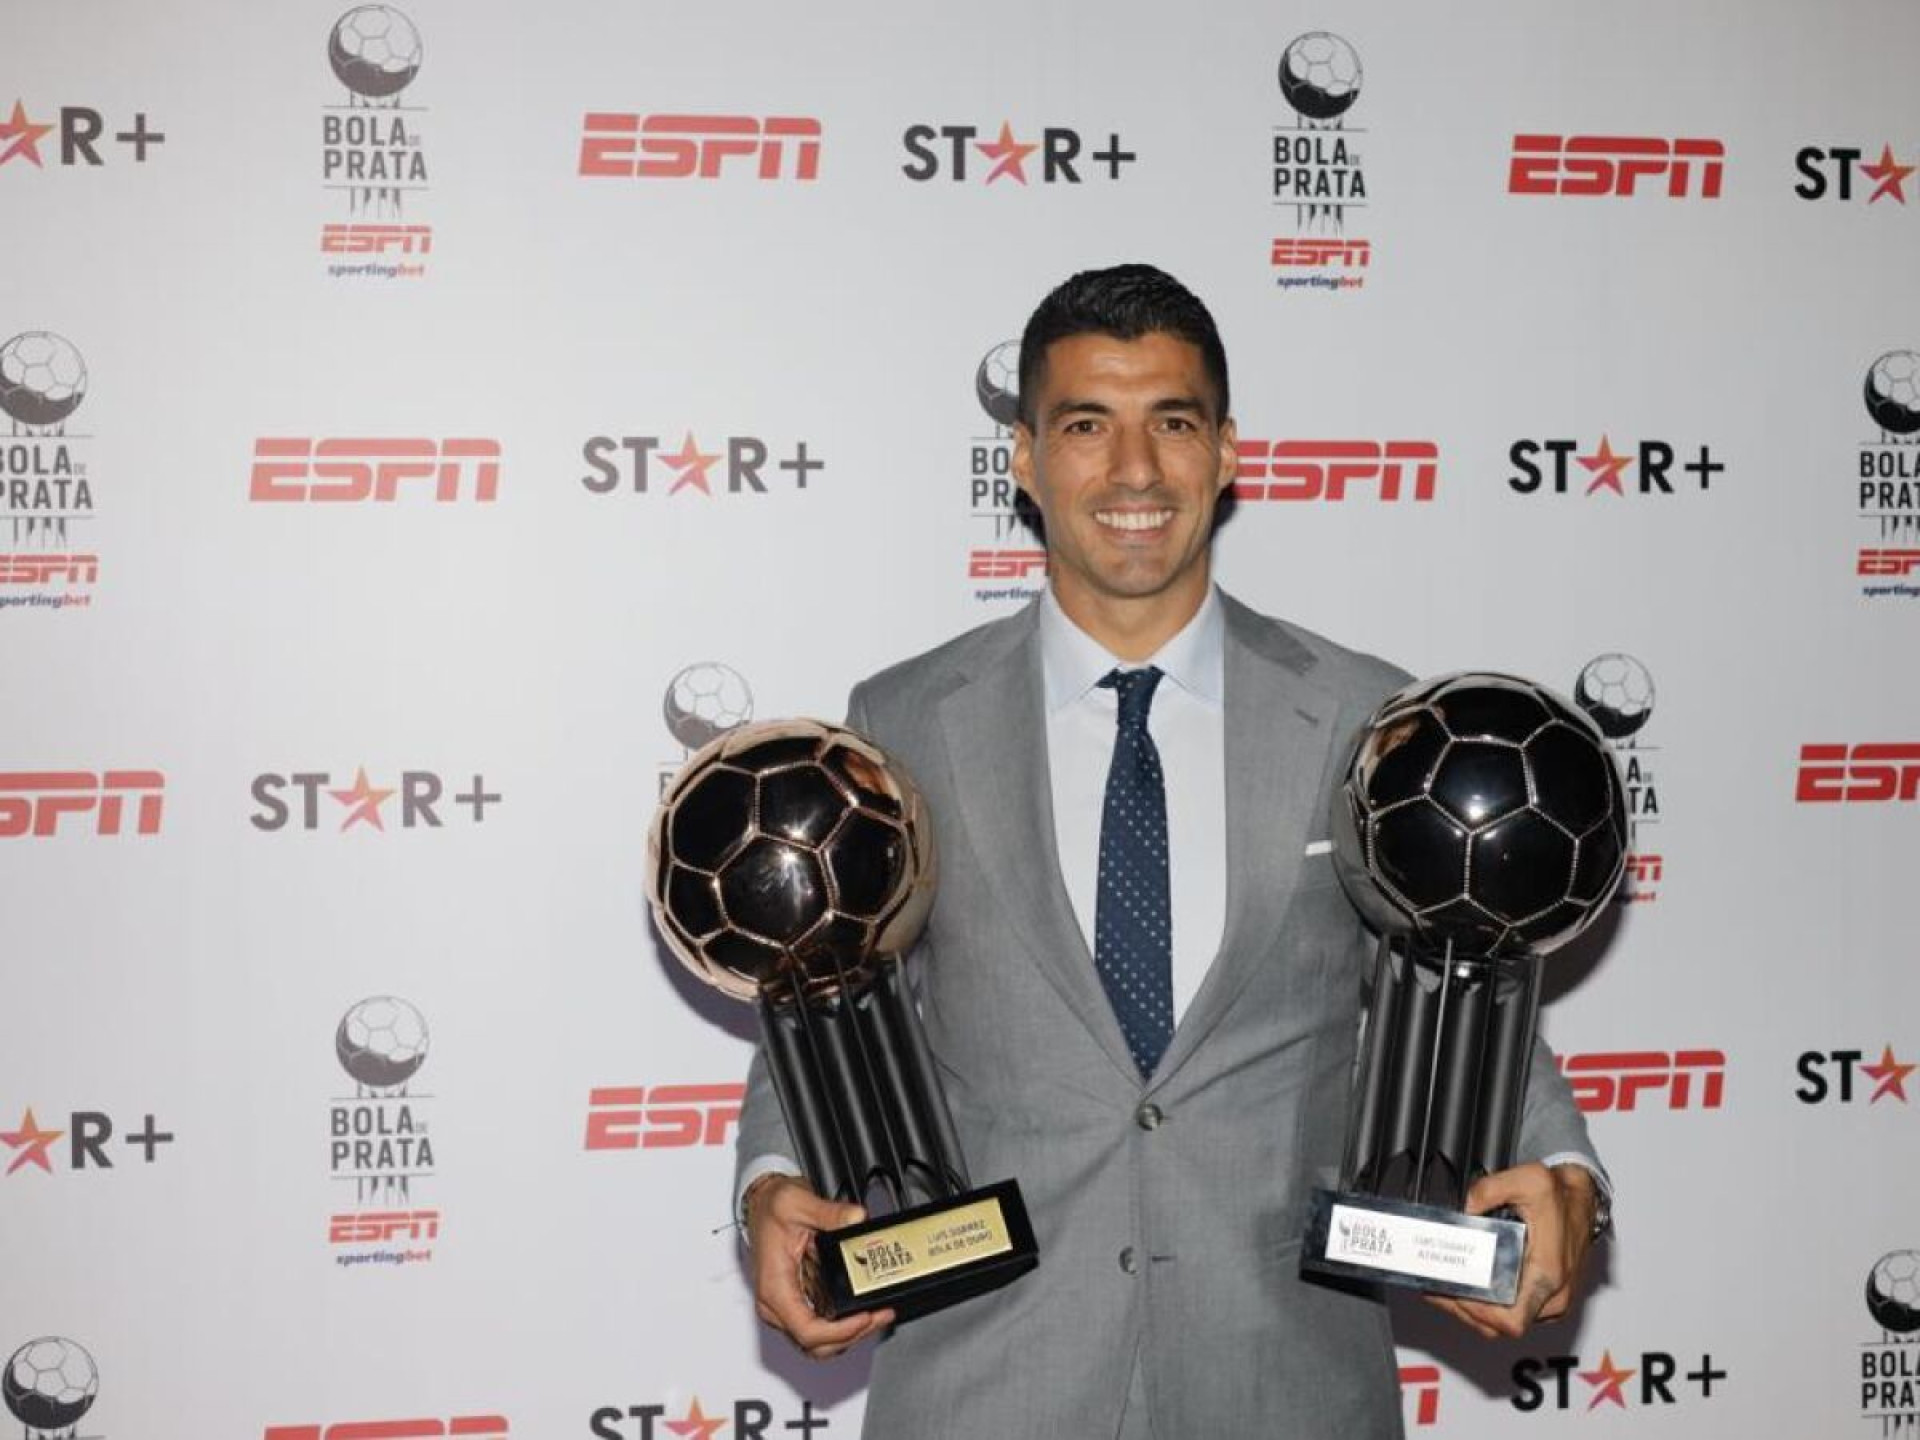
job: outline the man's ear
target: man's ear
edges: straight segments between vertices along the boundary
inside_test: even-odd
[[[1016,421],[1013,430],[1013,444],[1010,462],[1011,472],[1019,489],[1034,500],[1033,479],[1033,453],[1034,437],[1031,430],[1024,421]]]
[[[1235,479],[1239,463],[1237,445],[1237,426],[1232,418],[1228,417],[1220,424],[1217,437],[1220,450],[1220,466],[1217,493],[1224,493]]]

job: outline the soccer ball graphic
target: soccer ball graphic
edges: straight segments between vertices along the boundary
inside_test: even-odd
[[[73,1426],[95,1402],[98,1385],[97,1368],[90,1354],[74,1341],[58,1337],[42,1337],[30,1341],[12,1353],[0,1378],[0,1400],[28,1430],[46,1432]]]
[[[1584,667],[1577,681],[1574,699],[1608,739],[1617,740],[1628,738],[1644,727],[1653,712],[1654,688],[1650,673],[1633,657],[1618,652],[1600,655]]]
[[[668,730],[689,750],[696,750],[752,718],[752,695],[744,679],[729,667],[713,662],[701,662],[685,667],[671,679],[664,696],[663,711]]]
[[[84,397],[88,375],[81,355],[69,341],[48,331],[30,331],[15,336],[0,348],[0,409],[20,424],[38,427],[58,425],[74,412]]]
[[[420,1069],[427,1056],[429,1037],[425,1019],[413,1005],[399,997],[381,996],[362,1000],[347,1012],[336,1030],[336,1052],[342,1066],[355,1081],[371,1089],[389,1089],[405,1083]]]
[[[1469,956],[1542,955],[1568,942],[1600,914],[1624,873],[1627,825],[1623,790],[1605,739],[1582,713],[1547,689],[1508,675],[1459,674],[1411,684],[1382,705],[1361,735],[1331,809],[1336,869],[1355,905],[1377,930],[1411,934],[1432,945],[1450,941]]]
[[[370,101],[394,97],[413,80],[421,64],[423,49],[420,34],[408,16],[382,3],[357,6],[341,16],[331,31],[328,49],[329,61],[339,81],[355,94]]]
[[[1866,408],[1873,419],[1883,430],[1903,437],[1920,433],[1920,354],[1910,351],[1894,351],[1877,358],[1867,375],[1864,390]]]
[[[653,820],[648,843],[647,893],[660,928],[678,958],[703,979],[736,998],[753,999],[762,989],[837,988],[869,971],[876,959],[900,955],[917,936],[933,900],[933,832],[918,791],[901,767],[852,730],[795,718],[744,726],[703,747],[675,777]]]
[[[1286,101],[1307,120],[1330,121],[1344,114],[1358,99],[1362,81],[1362,68],[1357,54],[1347,41],[1327,32],[1310,32],[1297,37],[1284,51],[1279,68],[1279,83]]]
[[[997,345],[984,356],[977,368],[975,380],[977,398],[988,416],[999,426],[1010,429],[1019,417],[1019,340],[1010,340]]]
[[[1920,1252],[1904,1250],[1890,1253],[1879,1260],[1870,1271],[1866,1286],[1866,1304],[1873,1319],[1887,1331],[1897,1334],[1911,1334],[1920,1330]]]

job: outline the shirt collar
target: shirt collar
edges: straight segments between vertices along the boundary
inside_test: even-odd
[[[1138,668],[1118,659],[1065,615],[1049,585],[1042,596],[1039,622],[1045,701],[1049,713],[1055,713],[1080,699],[1112,669]],[[1204,602],[1188,623],[1143,664],[1159,667],[1168,679],[1206,705],[1219,707],[1224,691],[1224,619],[1216,588],[1209,586]]]

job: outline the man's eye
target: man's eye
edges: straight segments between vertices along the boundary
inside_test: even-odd
[[[1095,433],[1096,422],[1089,418],[1080,418],[1067,423],[1065,427],[1065,433],[1083,435]]]
[[[1188,417],[1180,416],[1168,416],[1163,419],[1163,428],[1174,433],[1190,433],[1196,429],[1194,422]]]

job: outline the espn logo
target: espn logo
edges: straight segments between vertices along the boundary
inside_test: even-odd
[[[1667,1052],[1607,1052],[1560,1056],[1560,1068],[1568,1081],[1579,1109],[1586,1113],[1637,1110],[1641,1095],[1666,1093],[1668,1110],[1717,1109],[1722,1108],[1726,1058],[1722,1051],[1702,1049]]]
[[[1660,882],[1663,877],[1663,856],[1656,854],[1634,853],[1626,857],[1625,865],[1627,878],[1632,885],[1651,885]]]
[[[363,224],[328,223],[323,225],[321,247],[323,254],[383,254],[396,249],[403,255],[428,254],[432,248],[432,229],[424,225]]]
[[[62,581],[70,587],[95,584],[98,576],[98,556],[91,554],[0,554],[0,584],[37,585],[51,585]]]
[[[1720,197],[1725,148],[1718,140],[1694,138],[1668,140],[1654,137],[1515,135],[1510,166],[1508,192],[1516,194],[1545,194],[1633,196],[1640,180],[1666,177],[1665,194],[1676,199],[1688,196],[1698,166],[1700,199]]]
[[[594,1088],[591,1092],[584,1145],[587,1150],[655,1148],[719,1147],[728,1143],[728,1129],[738,1123],[745,1086],[739,1083]]]
[[[781,179],[790,149],[793,157],[791,178],[805,182],[817,178],[822,129],[818,120],[802,117],[709,116],[594,112],[586,115],[580,153],[579,175],[631,178],[718,178],[729,159],[754,163],[757,179]]]
[[[1330,267],[1337,264],[1347,268],[1365,268],[1370,264],[1371,242],[1363,239],[1300,237],[1279,237],[1272,242],[1271,265],[1277,268],[1299,267],[1312,268]]]
[[[1856,574],[1860,576],[1885,577],[1906,577],[1920,567],[1920,549],[1875,549],[1863,548],[1858,552]]]
[[[432,1418],[351,1422],[329,1425],[268,1426],[262,1440],[441,1440],[445,1437],[460,1437],[464,1440],[505,1440],[509,1432],[508,1419],[498,1415],[472,1415],[455,1417],[444,1421]]]
[[[1856,745],[1806,744],[1801,749],[1795,798],[1798,803],[1875,803],[1893,801],[1911,802],[1920,797],[1920,743],[1865,743]]]
[[[407,1211],[384,1211],[335,1214],[329,1220],[328,1243],[352,1245],[436,1239],[439,1232],[441,1212],[436,1209]]]
[[[1438,447],[1429,441],[1280,441],[1244,440],[1237,442],[1238,465],[1233,489],[1237,499],[1256,501],[1345,501],[1350,483],[1378,484],[1377,498],[1382,501],[1401,500],[1407,467],[1412,468],[1411,501],[1431,501],[1437,484]]]
[[[271,438],[256,440],[249,498],[257,502],[394,502],[403,484],[430,483],[436,503],[460,501],[463,487],[470,484],[472,500],[485,504],[497,498],[501,455],[499,442],[489,439],[453,439]]]
[[[1412,1424],[1422,1427],[1437,1424],[1438,1416],[1441,1374],[1437,1366],[1424,1364],[1399,1367],[1398,1374],[1403,1406],[1412,1401]]]
[[[1007,579],[1024,580],[1035,574],[1044,575],[1048,563],[1045,549],[975,549],[970,552],[968,574],[969,579]]]
[[[122,834],[128,799],[134,800],[135,834],[156,835],[161,827],[165,775],[155,771],[124,770],[103,772],[0,772],[0,838],[20,836],[50,837],[59,832],[62,816],[95,813],[94,833],[103,837]]]

